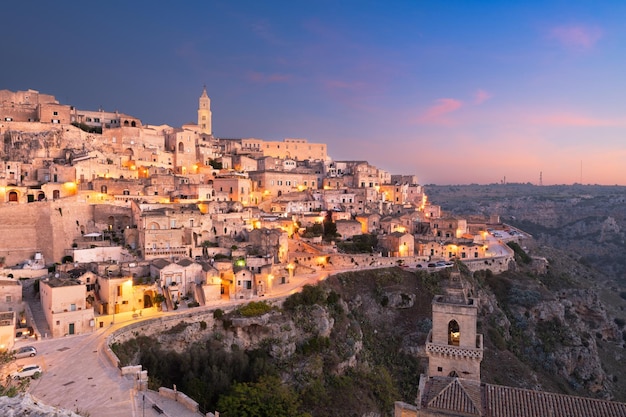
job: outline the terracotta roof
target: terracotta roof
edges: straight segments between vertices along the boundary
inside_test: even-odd
[[[525,417],[626,417],[626,403],[622,403],[604,400],[503,386],[486,384],[461,378],[443,377],[430,377],[424,386],[419,407],[425,410],[444,413],[451,416]]]
[[[429,409],[433,409],[455,413],[466,416],[483,416],[481,396],[481,386],[480,382],[467,380],[456,378],[432,378],[430,382],[428,391],[423,401]]]
[[[485,385],[485,404],[493,417],[532,417],[536,416],[555,417],[569,417],[573,416],[596,417],[626,417],[626,403],[621,403],[603,400],[552,393],[495,385]]]

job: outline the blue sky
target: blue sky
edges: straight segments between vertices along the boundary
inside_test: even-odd
[[[55,95],[60,102],[85,109],[117,110],[140,118],[145,123],[178,126],[196,119],[197,100],[205,84],[212,101],[214,135],[221,137],[253,137],[274,141],[293,136],[327,144],[334,159],[363,159],[392,173],[416,174],[422,183],[453,184],[507,182],[538,182],[541,172],[544,184],[598,183],[626,185],[626,31],[624,2],[540,1],[511,2],[507,1],[309,1],[217,1],[177,2],[153,1],[67,2],[23,1],[4,5],[0,36],[3,42],[0,70],[0,89],[23,90],[30,88]]]

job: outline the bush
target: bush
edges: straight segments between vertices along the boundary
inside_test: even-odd
[[[287,298],[283,304],[283,308],[286,310],[294,310],[297,306],[302,305],[310,306],[316,304],[323,304],[327,298],[325,293],[323,289],[319,286],[305,285],[301,292],[293,294]]]
[[[515,253],[516,257],[519,257],[523,263],[528,264],[532,263],[532,258],[521,248],[517,242],[512,241],[507,243],[507,244]]]
[[[214,319],[219,320],[221,320],[222,319],[224,315],[224,311],[218,308],[213,313],[213,315]]]
[[[257,317],[267,313],[273,309],[267,302],[262,301],[260,302],[251,302],[243,306],[239,307],[237,311],[241,316],[246,317]]]

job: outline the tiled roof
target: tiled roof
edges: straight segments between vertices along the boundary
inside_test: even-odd
[[[460,378],[432,377],[426,382],[421,398],[421,409],[436,412],[441,412],[451,416],[525,417],[626,417],[626,403],[622,403],[597,399],[566,395],[504,386],[485,384]]]
[[[495,385],[485,385],[485,404],[493,417],[533,417],[537,416],[552,417],[626,417],[626,403],[621,403],[603,400],[552,393]]]
[[[192,259],[188,258],[182,258],[176,263],[179,265],[185,267],[190,265],[194,263],[194,262]]]
[[[429,409],[439,410],[456,413],[469,416],[483,416],[481,396],[481,386],[479,381],[462,380],[458,378],[432,378],[426,398],[423,399]]]
[[[152,265],[156,267],[158,269],[162,269],[170,264],[171,262],[165,259],[161,258],[157,258],[157,259],[152,260]]]

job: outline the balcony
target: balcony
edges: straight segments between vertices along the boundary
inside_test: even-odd
[[[432,343],[432,330],[427,337],[426,348],[427,354],[434,356],[441,356],[468,359],[475,359],[481,361],[483,357],[483,339],[482,334],[477,334],[475,348],[467,347],[463,347],[451,345],[447,345]]]

